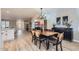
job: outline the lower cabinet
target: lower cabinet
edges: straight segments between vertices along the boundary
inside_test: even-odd
[[[15,33],[14,29],[8,29],[6,30],[2,30],[2,40],[5,41],[10,40],[14,40],[14,31]]]

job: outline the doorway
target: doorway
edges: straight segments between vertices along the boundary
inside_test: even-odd
[[[26,31],[28,32],[31,31],[31,21],[30,20],[25,20],[24,23],[25,32]]]

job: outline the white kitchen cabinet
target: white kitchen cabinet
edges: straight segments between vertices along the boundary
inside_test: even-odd
[[[3,41],[7,40],[7,32],[4,30],[3,29],[1,33],[2,35],[2,39]]]
[[[14,40],[14,30],[12,28],[11,30],[7,30],[7,39],[10,40]]]
[[[15,30],[13,29],[4,29],[6,30],[2,30],[2,40],[5,41],[10,40],[14,40],[14,34]]]

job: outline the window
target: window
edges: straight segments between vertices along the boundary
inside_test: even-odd
[[[9,28],[9,21],[1,21],[2,27],[2,29]]]

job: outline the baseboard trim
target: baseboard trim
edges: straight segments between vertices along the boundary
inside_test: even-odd
[[[79,44],[79,41],[77,40],[73,40],[74,42],[78,42]]]

